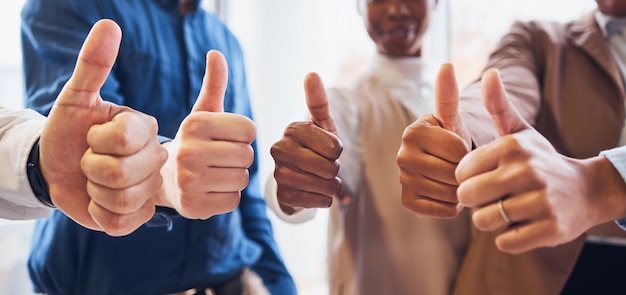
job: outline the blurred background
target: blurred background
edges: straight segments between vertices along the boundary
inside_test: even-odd
[[[374,52],[374,48],[365,31],[361,17],[357,12],[355,0],[203,0],[203,6],[219,15],[239,38],[245,52],[249,84],[257,127],[261,169],[263,177],[273,173],[273,161],[269,155],[269,147],[282,136],[283,130],[288,123],[306,118],[306,111],[302,82],[307,72],[319,72],[327,86],[340,85],[350,80],[365,64]],[[461,87],[477,78],[491,50],[515,20],[539,19],[565,21],[576,18],[595,7],[594,0],[507,0],[503,1],[481,0],[440,0],[427,37],[424,55],[435,63],[450,61],[455,64]],[[308,223],[296,225],[287,224],[276,218],[272,211],[268,213],[273,222],[275,234],[284,258],[297,283],[300,293],[304,295],[319,295],[327,293],[325,268],[327,213],[319,209],[316,218]],[[0,2],[0,17],[3,21],[0,31],[0,105],[15,109],[23,108],[21,60],[19,34],[20,11],[23,0]],[[28,252],[32,222],[0,220],[0,295],[28,295],[32,293],[25,265]]]

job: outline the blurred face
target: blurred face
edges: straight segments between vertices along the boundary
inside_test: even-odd
[[[618,17],[626,17],[626,0],[596,0],[596,1],[598,5],[598,9],[605,14]]]
[[[431,13],[436,3],[436,0],[359,0],[359,9],[364,20],[367,31],[370,37],[376,45],[378,52],[391,56],[421,56],[422,40],[428,25]]]

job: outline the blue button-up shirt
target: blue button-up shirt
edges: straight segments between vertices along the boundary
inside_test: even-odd
[[[205,69],[205,53],[214,48],[225,54],[229,67],[229,80],[225,100],[225,111],[252,116],[246,81],[242,51],[236,38],[216,17],[200,9],[182,17],[176,0],[28,0],[22,11],[22,40],[24,61],[26,105],[46,115],[62,87],[71,75],[80,47],[92,25],[99,19],[110,18],[122,27],[123,37],[117,61],[101,92],[103,99],[148,113],[158,119],[160,135],[172,138],[199,94]],[[216,286],[227,281],[247,267],[259,274],[272,294],[296,294],[295,285],[284,265],[273,236],[271,224],[266,215],[266,208],[260,189],[257,160],[250,167],[250,185],[243,191],[240,206],[233,212],[213,217],[207,220],[188,220],[175,215],[166,217],[171,227],[145,225],[126,237],[113,237],[81,227],[59,211],[53,211],[50,217],[37,223],[28,267],[36,291],[51,294],[166,294],[190,289]]]

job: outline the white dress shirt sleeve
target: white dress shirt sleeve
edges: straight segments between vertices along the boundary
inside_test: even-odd
[[[46,118],[31,110],[24,110],[14,111],[0,107],[0,218],[17,220],[41,218],[48,216],[49,209],[36,198],[30,186],[26,171],[27,160],[34,144],[41,134]]]
[[[606,157],[612,164],[620,174],[626,183],[626,146],[622,146],[617,148],[601,152],[600,155]],[[622,229],[626,230],[626,218],[622,219],[616,220],[616,222]]]
[[[281,209],[277,199],[277,184],[273,176],[274,175],[270,175],[267,180],[265,188],[265,199],[268,207],[282,220],[288,223],[296,224],[301,223],[311,220],[315,217],[316,209],[314,208],[307,209],[303,209],[291,215],[285,213]]]

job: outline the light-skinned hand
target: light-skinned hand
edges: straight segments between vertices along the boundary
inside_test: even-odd
[[[99,93],[116,59],[121,39],[121,29],[112,20],[101,20],[94,25],[82,47],[73,74],[60,93],[49,115],[40,139],[40,164],[42,173],[47,182],[51,199],[55,205],[69,217],[78,223],[93,230],[104,231],[110,235],[117,236],[129,234],[152,217],[155,210],[154,198],[162,183],[160,170],[167,157],[167,153],[157,142],[157,123],[154,118],[126,107],[116,105],[102,100]]]
[[[475,208],[472,219],[477,228],[486,231],[501,231],[494,242],[501,251],[513,253],[525,252],[539,247],[554,246],[573,240],[595,225],[626,216],[626,184],[607,159],[601,156],[583,160],[574,159],[559,154],[548,141],[523,119],[509,100],[496,70],[489,70],[483,75],[482,84],[484,103],[500,133],[500,138],[471,152],[461,160],[456,171],[456,177],[460,183],[457,193],[460,201],[467,206]],[[506,223],[497,204],[503,198],[502,208],[512,223]]]
[[[288,125],[282,138],[271,147],[271,154],[275,162],[274,177],[277,183],[277,197],[282,209],[285,213],[291,214],[302,208],[326,208],[331,205],[334,197],[342,197],[342,181],[337,177],[340,165],[338,160],[343,148],[341,141],[339,140],[334,120],[330,112],[327,95],[321,79],[317,73],[310,73],[306,76],[304,84],[307,107],[311,116],[311,120],[306,122],[294,122]]]
[[[247,187],[249,180],[248,168],[254,161],[254,152],[251,144],[256,136],[256,126],[252,120],[244,116],[231,113],[225,113],[223,104],[228,80],[228,68],[224,57],[220,52],[212,50],[207,53],[206,71],[199,96],[191,112],[181,124],[175,137],[172,141],[164,143],[169,155],[168,159],[162,170],[164,184],[159,196],[159,204],[176,209],[184,217],[191,219],[207,219],[215,215],[230,212],[238,207],[242,190]]]
[[[439,70],[435,84],[435,113],[420,118],[406,128],[404,132],[401,145],[397,157],[397,163],[400,169],[400,182],[402,186],[402,202],[405,208],[421,216],[443,218],[456,218],[464,208],[459,204],[456,193],[458,183],[454,175],[456,167],[461,158],[467,154],[471,145],[471,138],[458,113],[459,90],[452,64],[443,64]]]

